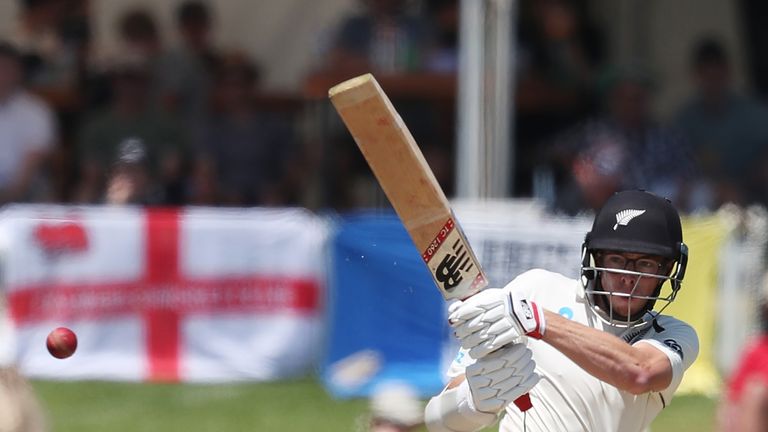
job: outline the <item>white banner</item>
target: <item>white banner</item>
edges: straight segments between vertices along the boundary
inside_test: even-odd
[[[324,259],[322,252],[328,230],[319,218],[302,209],[153,209],[93,207],[89,208],[20,206],[5,209],[0,218],[0,232],[4,259],[2,280],[16,333],[15,358],[25,375],[43,378],[178,381],[272,380],[306,372],[316,359],[321,339]],[[74,357],[57,361],[46,352],[45,335],[57,326],[68,326],[78,335],[79,347]]]
[[[539,205],[532,201],[516,200],[518,201],[477,202],[456,201],[452,203],[456,215],[489,279],[491,286],[498,287],[504,286],[516,276],[532,268],[541,268],[560,273],[573,278],[578,277],[581,263],[581,248],[585,235],[591,227],[592,218],[588,216],[575,218],[554,217],[547,215]]]

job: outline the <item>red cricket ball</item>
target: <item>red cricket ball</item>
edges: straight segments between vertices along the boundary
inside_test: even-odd
[[[57,358],[62,359],[70,357],[75,351],[77,347],[77,338],[74,332],[67,328],[63,327],[58,327],[48,334],[46,342],[47,348],[51,355]]]

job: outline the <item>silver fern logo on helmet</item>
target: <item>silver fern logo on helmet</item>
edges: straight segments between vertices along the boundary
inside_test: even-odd
[[[623,210],[616,214],[616,223],[613,228],[614,232],[617,229],[619,225],[626,226],[630,221],[646,212],[646,210],[628,209]]]

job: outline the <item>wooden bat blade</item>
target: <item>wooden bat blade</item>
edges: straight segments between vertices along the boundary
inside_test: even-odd
[[[439,290],[446,299],[467,298],[487,285],[487,279],[453,214],[445,195],[411,134],[389,99],[371,74],[366,74],[346,81],[330,89],[329,96],[334,106],[353,137],[381,186],[423,258]]]

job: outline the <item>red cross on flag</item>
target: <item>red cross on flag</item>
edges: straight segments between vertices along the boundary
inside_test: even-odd
[[[4,238],[4,281],[10,313],[16,329],[16,359],[26,375],[46,378],[178,381],[269,380],[303,373],[311,367],[318,351],[321,329],[321,302],[324,261],[322,251],[327,229],[319,218],[302,209],[194,209],[85,208],[18,206],[5,211],[0,221],[0,238]],[[64,361],[53,359],[45,350],[45,335],[53,328],[64,325],[78,333],[78,353]]]

